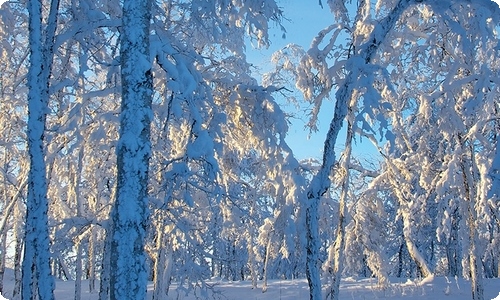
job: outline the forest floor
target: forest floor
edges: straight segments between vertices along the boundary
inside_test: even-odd
[[[389,287],[383,290],[377,287],[377,281],[373,278],[346,278],[341,281],[340,298],[345,299],[439,299],[462,300],[471,299],[470,282],[459,278],[436,277],[432,282],[421,284],[416,281],[393,278]],[[263,283],[259,282],[259,288],[252,289],[251,282],[245,281],[236,282],[217,280],[211,281],[215,293],[210,293],[206,295],[198,293],[197,297],[191,293],[187,295],[181,291],[173,284],[168,296],[165,300],[169,299],[190,300],[198,299],[255,300],[286,300],[305,299],[309,298],[306,279],[298,280],[273,280],[269,281],[267,290],[264,294],[260,288]],[[74,281],[56,281],[55,300],[61,300],[74,299]],[[484,291],[485,299],[500,300],[500,278],[494,279],[484,279]],[[4,279],[4,297],[0,296],[0,300],[8,299],[11,295],[14,284],[12,273],[9,269]],[[88,281],[82,281],[82,300],[98,300],[98,293],[88,293]],[[151,297],[152,284],[150,284],[148,298]]]

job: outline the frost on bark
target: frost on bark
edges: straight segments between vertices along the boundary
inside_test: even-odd
[[[346,230],[345,230],[347,215],[347,205],[350,176],[349,165],[351,160],[353,131],[353,122],[352,103],[348,110],[349,110],[347,123],[347,132],[344,156],[341,166],[342,177],[341,192],[339,202],[339,217],[336,234],[335,242],[330,246],[328,256],[326,267],[327,274],[330,275],[329,282],[326,293],[326,298],[329,298],[333,300],[339,298],[340,283],[343,267]]]
[[[406,247],[411,258],[415,263],[419,271],[426,281],[433,279],[433,274],[420,250],[418,248],[414,241],[413,232],[413,224],[415,224],[415,213],[418,208],[413,199],[409,199],[405,196],[402,188],[405,182],[409,180],[409,178],[402,178],[405,171],[398,167],[394,162],[387,160],[387,164],[390,176],[389,175],[389,180],[398,202],[401,207],[401,215],[403,222],[403,236]]]
[[[45,42],[43,42],[42,17],[42,0],[37,0],[28,0],[29,29],[30,65],[27,80],[28,90],[28,123],[27,127],[28,147],[30,166],[28,178],[28,195],[26,203],[26,209],[24,255],[22,267],[22,283],[21,287],[22,299],[38,299],[42,300],[53,299],[54,281],[51,275],[50,263],[50,242],[48,226],[48,207],[44,136],[46,113],[48,109],[49,91],[49,83],[53,54],[53,44],[57,21],[58,0],[52,0],[45,32]]]
[[[93,294],[96,290],[96,264],[97,258],[96,251],[97,237],[97,233],[96,228],[92,228],[89,240],[88,253],[88,272],[89,292]]]
[[[112,239],[111,234],[111,230],[112,226],[110,223],[106,229],[106,237],[104,243],[103,250],[102,265],[100,275],[99,295],[98,300],[110,300],[110,279],[111,273],[110,275],[111,269],[111,241]]]
[[[483,274],[483,267],[481,261],[481,256],[478,243],[478,215],[476,209],[477,199],[475,193],[475,183],[471,173],[474,169],[473,163],[469,163],[469,160],[463,160],[460,164],[463,178],[463,182],[465,190],[465,198],[467,210],[467,224],[469,231],[469,262],[471,285],[471,294],[473,300],[484,300]],[[474,151],[473,146],[470,146],[470,161],[474,162]],[[463,138],[459,134],[457,138],[460,145],[464,144]]]
[[[123,13],[120,50],[121,62],[122,96],[120,122],[120,136],[117,148],[117,189],[115,202],[112,214],[113,224],[111,250],[113,254],[111,258],[110,299],[145,299],[148,273],[144,245],[146,234],[148,213],[147,208],[148,165],[151,151],[150,138],[152,83],[151,64],[149,54],[149,30],[151,2],[140,0],[124,0],[123,5]]]
[[[12,296],[12,300],[20,299],[22,278],[21,271],[22,265],[21,258],[23,250],[23,244],[24,234],[21,221],[17,221],[14,225],[14,239],[15,243],[14,258],[14,288]],[[15,219],[22,220],[20,209],[21,204],[20,203],[15,206],[14,211]]]
[[[4,279],[5,263],[6,241],[7,243],[6,236],[7,238],[6,234],[0,234],[0,294],[3,294],[3,283]]]
[[[153,276],[154,286],[152,299],[157,300],[167,298],[170,286],[173,262],[173,251],[171,243],[168,238],[168,235],[171,234],[171,229],[164,225],[166,221],[164,217],[160,217],[161,224],[157,225],[156,236],[156,248],[152,256],[154,261],[153,272]]]
[[[488,197],[494,198],[500,198],[500,121],[498,121],[497,130],[498,135],[495,137],[496,141],[495,150],[495,154],[489,174],[491,176],[492,180],[492,184],[490,189],[488,193]],[[497,114],[500,114],[500,112],[497,112]]]

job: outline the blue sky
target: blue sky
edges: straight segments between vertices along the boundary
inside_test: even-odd
[[[296,1],[292,0],[283,0],[278,3],[284,11],[284,15],[287,20],[284,20],[283,25],[287,31],[284,38],[281,29],[276,27],[272,29],[270,36],[272,44],[268,49],[257,49],[247,48],[249,60],[262,72],[269,71],[271,65],[270,58],[273,53],[291,43],[300,45],[305,49],[309,48],[310,43],[315,35],[322,29],[328,26],[333,21],[331,13],[327,7],[321,8],[317,0]],[[287,141],[292,148],[296,156],[300,159],[311,157],[321,159],[322,151],[322,147],[328,126],[333,110],[333,103],[327,103],[327,107],[323,108],[319,131],[309,136],[309,131],[304,127],[308,117],[300,112],[292,111],[291,107],[285,108],[289,112],[295,113],[303,119],[294,119],[289,131]]]
[[[312,40],[319,31],[332,24],[334,20],[325,0],[324,1],[324,8],[320,7],[318,0],[306,0],[304,1],[284,0],[278,2],[284,11],[285,20],[283,24],[286,29],[286,35],[284,39],[279,28],[273,28],[270,36],[272,44],[268,49],[257,49],[247,48],[247,54],[250,61],[259,68],[260,72],[265,72],[269,70],[270,62],[270,58],[273,53],[291,43],[298,44],[307,50]],[[334,101],[325,101],[321,110],[318,127],[318,132],[310,134],[309,130],[304,127],[309,118],[303,112],[293,111],[293,106],[286,106],[285,111],[297,113],[302,119],[293,119],[288,135],[287,141],[298,159],[313,158],[322,159],[323,145],[330,122],[333,116]],[[376,152],[372,145],[367,140],[361,141],[358,140],[355,148],[354,155],[371,160],[376,156]],[[338,139],[338,148],[337,157],[339,156],[345,141],[345,134],[343,131]]]
[[[315,35],[333,22],[333,18],[327,5],[325,0],[321,0],[324,4],[324,9],[320,6],[318,0],[278,0],[278,4],[283,8],[286,19],[283,24],[286,29],[286,37],[282,38],[282,33],[279,28],[273,28],[270,36],[272,43],[268,49],[252,49],[252,47],[247,47],[247,51],[248,59],[263,72],[268,71],[271,65],[270,58],[273,53],[291,43],[298,44],[307,50]],[[329,124],[333,115],[333,108],[334,102],[331,100],[325,102],[321,110],[318,127],[319,131],[311,134],[305,127],[307,120],[307,116],[303,113],[295,111],[297,114],[302,116],[302,120],[298,119],[294,119],[289,130],[287,141],[298,159],[312,158],[321,159],[323,146]],[[375,161],[379,159],[377,151],[373,145],[366,139],[361,140],[356,136],[353,152],[353,155],[362,160]],[[345,139],[345,132],[343,131],[339,137],[337,143],[337,158],[341,153]],[[293,108],[290,106],[284,108],[288,112],[292,112]],[[500,5],[500,0],[492,0],[495,2]]]

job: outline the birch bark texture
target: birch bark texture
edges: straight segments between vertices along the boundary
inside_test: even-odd
[[[24,253],[22,268],[22,276],[21,291],[22,299],[36,299],[45,300],[54,299],[54,281],[51,274],[50,263],[50,240],[48,226],[48,205],[44,138],[46,115],[48,110],[49,92],[49,82],[52,66],[54,38],[57,25],[57,13],[59,4],[59,0],[51,0],[50,7],[45,30],[43,30],[42,17],[42,0],[29,0],[27,4],[29,19],[29,38],[30,58],[27,82],[28,88],[28,122],[27,126],[28,150],[30,165],[28,179],[28,189],[26,207]]]
[[[115,203],[112,213],[113,223],[111,249],[112,254],[111,258],[110,299],[146,299],[147,279],[148,275],[144,245],[146,235],[148,214],[147,203],[147,194],[149,159],[151,155],[150,126],[152,115],[151,103],[152,93],[152,82],[151,63],[149,49],[149,41],[151,10],[151,1],[137,0],[124,0],[123,9],[120,50],[122,91],[120,122],[120,135],[117,148],[117,189]]]

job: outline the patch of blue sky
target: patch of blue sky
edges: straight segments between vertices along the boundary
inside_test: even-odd
[[[282,26],[287,30],[283,32],[280,26],[273,26],[269,34],[271,41],[270,47],[266,49],[258,49],[249,41],[247,48],[247,58],[255,67],[255,75],[258,79],[265,73],[272,70],[271,56],[275,52],[291,44],[299,45],[307,51],[316,35],[335,21],[326,3],[322,9],[318,1],[311,0],[307,1],[282,0],[278,3],[284,11],[284,18]],[[298,103],[293,104],[287,103],[285,97],[275,96],[285,112],[292,115],[288,133],[286,140],[298,160],[310,158],[322,160],[324,143],[334,109],[334,94],[330,95],[330,99],[323,102],[318,118],[317,131],[311,132],[306,125],[309,120],[308,112],[312,104],[307,103],[301,96],[299,92],[295,92]],[[353,152],[354,156],[362,160],[375,161],[378,156],[377,151],[370,141],[356,137]],[[337,141],[337,157],[339,157],[345,143],[345,125]],[[291,82],[289,86],[284,86],[293,90],[294,87]]]

